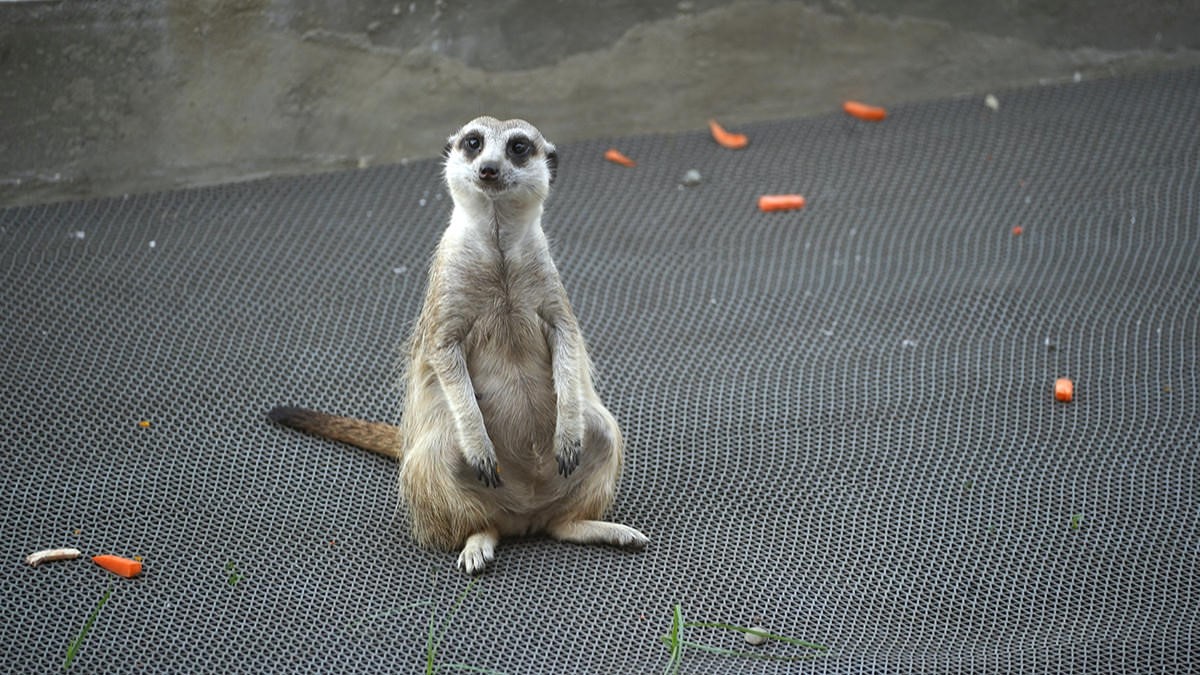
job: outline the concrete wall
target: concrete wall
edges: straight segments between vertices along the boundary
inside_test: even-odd
[[[980,95],[1010,87],[1200,64],[1200,11],[1184,8],[1195,3],[1043,0],[866,0],[641,2],[628,0],[590,2],[305,0],[0,1],[0,206],[245,179],[261,175],[357,167],[437,154],[447,133],[477,113],[527,117],[556,142],[635,133],[700,128],[711,115],[729,123],[826,113],[848,96],[888,104],[949,95]]]

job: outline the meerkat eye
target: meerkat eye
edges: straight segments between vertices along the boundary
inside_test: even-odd
[[[509,142],[508,150],[511,155],[518,157],[522,157],[530,153],[531,147],[530,142],[523,138],[518,137],[513,139]]]
[[[477,134],[471,134],[463,138],[462,144],[465,149],[472,151],[477,151],[481,149],[483,145],[483,139]]]

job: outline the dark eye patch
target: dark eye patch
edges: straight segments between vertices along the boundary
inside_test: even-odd
[[[536,149],[532,141],[520,134],[509,139],[506,148],[506,153],[509,159],[514,165],[521,166],[535,153]]]
[[[462,137],[459,142],[459,149],[468,157],[473,157],[479,154],[482,150],[484,146],[484,141],[482,135],[477,132],[470,132]]]

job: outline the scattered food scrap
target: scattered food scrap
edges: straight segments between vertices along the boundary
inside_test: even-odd
[[[91,558],[93,562],[106,570],[123,577],[128,578],[132,578],[142,573],[142,563],[138,561],[114,555],[99,555]]]
[[[684,175],[681,180],[681,184],[686,187],[693,187],[701,183],[702,179],[701,173],[695,169],[689,169]]]
[[[151,426],[151,422],[147,420],[141,420],[137,423],[140,428],[148,428]]]
[[[32,567],[36,567],[45,562],[68,560],[76,559],[82,555],[80,550],[72,548],[58,548],[39,551],[31,554],[26,557],[25,562]]]
[[[609,161],[615,163],[628,167],[636,167],[636,162],[615,148],[609,148],[604,154],[604,158]]]
[[[708,122],[711,134],[715,141],[724,148],[733,149],[740,149],[746,147],[749,141],[748,137],[744,134],[736,133],[732,133],[726,130],[714,119],[710,119]]]
[[[1014,236],[1019,236],[1023,234],[1023,227],[1018,225],[1019,226],[1014,226],[1011,230],[1011,234]]]
[[[1070,402],[1073,398],[1073,381],[1068,378],[1060,378],[1055,381],[1054,391],[1056,400],[1063,402]]]
[[[796,194],[780,194],[778,195],[763,195],[759,197],[758,206],[760,210],[765,212],[796,209],[804,208],[806,201],[803,196]]]
[[[1082,524],[1083,516],[1079,514],[1075,514],[1071,516],[1070,526],[1072,530],[1079,530]]]
[[[885,119],[887,115],[885,108],[870,105],[856,101],[849,100],[844,102],[843,107],[845,112],[859,119],[870,121],[881,121]]]
[[[984,99],[984,103],[986,107],[993,111],[998,111],[999,107],[999,103],[998,99],[995,95],[991,94],[987,94]]]

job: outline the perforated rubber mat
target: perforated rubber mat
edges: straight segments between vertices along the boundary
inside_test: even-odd
[[[269,424],[263,413],[281,402],[394,421],[398,352],[421,301],[426,263],[450,211],[436,161],[203,189],[0,211],[1,338],[0,661],[9,672],[387,672],[470,669],[509,673],[649,673],[666,671],[675,605],[685,621],[752,626],[825,646],[825,652],[776,641],[751,648],[736,631],[688,626],[684,640],[789,661],[752,659],[684,647],[681,673],[1043,672],[1187,672],[1197,664],[1200,428],[1200,70],[999,93],[998,112],[974,98],[896,107],[882,124],[841,115],[747,126],[749,149],[721,150],[704,132],[566,145],[545,225],[596,362],[598,389],[627,432],[628,459],[612,518],[647,532],[653,543],[640,553],[530,539],[504,542],[493,567],[473,585],[453,568],[455,554],[417,549],[404,532],[393,462]],[[84,560],[25,566],[25,554],[56,545],[143,558],[144,574],[126,581]],[[801,211],[760,213],[757,195],[797,192],[809,201]],[[639,162],[632,170],[600,159],[611,144]],[[1054,381],[1074,381],[1074,401],[1055,401]],[[682,189],[678,179],[694,167],[704,182]]]

